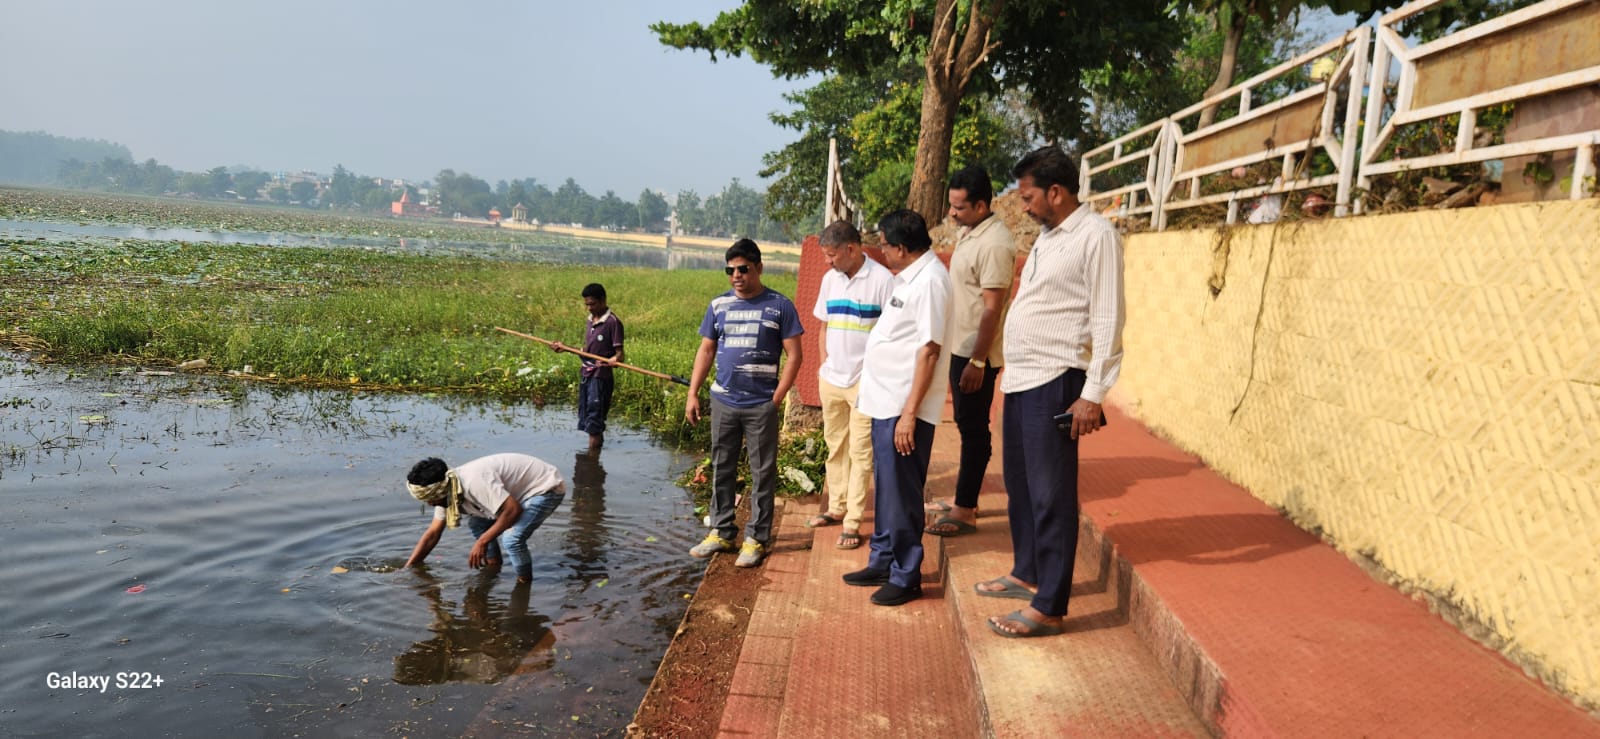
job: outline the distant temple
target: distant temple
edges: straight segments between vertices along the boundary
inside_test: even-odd
[[[400,199],[391,203],[391,214],[399,216],[426,216],[426,211],[425,207],[411,201],[409,195],[409,191],[403,191]]]
[[[488,218],[490,222],[498,224],[502,219],[502,214],[497,207],[491,207],[488,213]]]

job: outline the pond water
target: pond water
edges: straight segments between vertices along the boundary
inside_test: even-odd
[[[589,455],[568,411],[414,396],[300,391],[120,368],[41,368],[0,353],[0,535],[7,560],[0,572],[0,733],[24,736],[119,736],[618,735],[631,718],[705,568],[683,553],[701,534],[686,494],[669,482],[692,461],[655,445],[642,433],[614,430],[601,454]],[[568,482],[568,497],[529,541],[535,572],[531,588],[469,570],[467,529],[448,531],[423,570],[397,570],[427,523],[426,511],[403,490],[404,473],[421,456],[437,455],[454,464],[499,451],[524,451],[556,464]],[[108,678],[109,687],[51,687],[51,675]]]
[[[422,254],[462,255],[556,264],[586,264],[670,269],[719,270],[725,266],[723,255],[713,250],[675,248],[667,249],[613,245],[579,245],[553,243],[536,232],[526,232],[528,239],[525,243],[469,243],[393,237],[337,236],[306,235],[280,232],[216,231],[120,224],[80,223],[0,219],[0,239],[44,239],[48,241],[78,241],[88,239],[118,239],[295,247],[364,248]],[[768,265],[769,270],[794,271],[794,265],[776,261]]]

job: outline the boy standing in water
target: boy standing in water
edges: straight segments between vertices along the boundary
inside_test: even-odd
[[[431,523],[415,546],[404,567],[421,564],[436,546],[445,528],[459,528],[459,520],[465,512],[469,528],[477,538],[469,554],[468,567],[496,572],[502,565],[502,549],[515,567],[519,584],[531,582],[532,572],[526,541],[564,499],[564,483],[555,467],[528,454],[506,453],[484,456],[453,469],[440,459],[430,456],[414,465],[407,477],[407,489],[416,499],[435,507]]]
[[[578,396],[578,429],[589,433],[590,449],[595,450],[601,446],[614,388],[613,364],[624,361],[624,331],[622,322],[608,308],[606,290],[600,283],[591,283],[583,288],[581,295],[588,314],[584,352],[606,358],[605,362],[583,357]],[[556,341],[551,349],[560,353],[568,348]]]

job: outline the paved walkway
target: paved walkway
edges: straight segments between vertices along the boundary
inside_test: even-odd
[[[838,527],[809,530],[803,524],[819,504],[790,501],[782,507],[777,546],[764,567],[769,581],[757,598],[719,732],[723,736],[798,737],[853,735],[922,737],[1205,736],[1600,737],[1600,720],[1573,706],[1397,591],[1372,579],[1350,560],[1115,410],[1110,425],[1083,443],[1081,472],[1084,518],[1067,635],[1013,641],[992,635],[983,622],[1023,603],[974,595],[972,585],[1009,570],[1010,552],[997,450],[980,504],[980,533],[946,540],[928,535],[923,599],[895,609],[870,605],[871,588],[846,587],[838,577],[865,564],[866,548],[845,553],[832,547]],[[960,444],[953,424],[937,429],[929,494],[949,495]]]

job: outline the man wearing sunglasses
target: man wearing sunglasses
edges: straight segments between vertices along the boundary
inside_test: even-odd
[[[686,421],[695,425],[703,415],[699,392],[714,362],[717,369],[710,394],[713,482],[711,509],[712,532],[689,552],[698,559],[733,550],[738,531],[735,521],[738,452],[742,443],[748,453],[751,476],[751,512],[736,567],[752,567],[762,563],[771,541],[779,425],[779,405],[794,383],[802,361],[800,317],[790,299],[762,285],[761,253],[755,242],[742,238],[726,251],[726,271],[732,290],[710,301],[699,331],[702,338],[694,363],[685,410]]]

